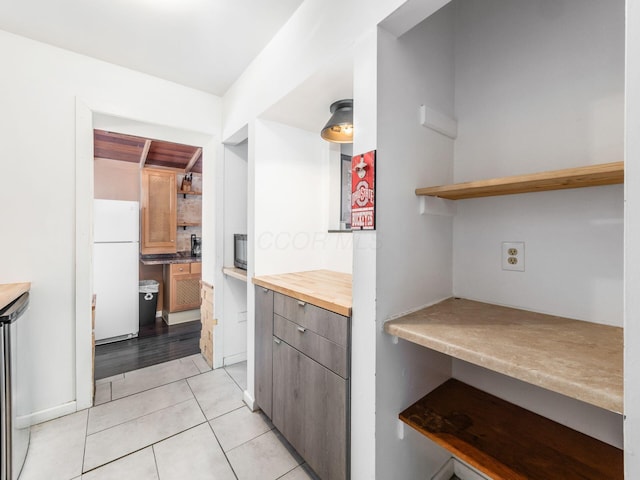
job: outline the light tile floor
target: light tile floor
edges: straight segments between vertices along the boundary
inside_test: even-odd
[[[226,480],[307,480],[316,478],[298,455],[261,412],[252,413],[242,402],[243,390],[246,386],[246,362],[215,370],[210,369],[200,354],[103,379],[97,382],[95,407],[32,427],[30,447],[20,480],[197,480],[201,479]]]

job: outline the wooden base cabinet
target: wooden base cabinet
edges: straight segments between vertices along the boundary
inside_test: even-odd
[[[349,478],[350,424],[349,404],[350,388],[349,378],[350,332],[350,319],[330,311],[260,287],[256,287],[256,401],[265,414],[271,418],[274,425],[292,445],[322,480],[345,480]]]
[[[201,263],[192,263],[188,264],[169,264],[164,267],[164,307],[163,309],[171,313],[200,308],[201,296],[200,291]]]

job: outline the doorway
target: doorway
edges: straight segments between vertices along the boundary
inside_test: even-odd
[[[205,280],[213,282],[213,268],[215,231],[213,214],[215,210],[213,191],[216,143],[213,135],[169,125],[161,125],[148,120],[136,120],[120,117],[109,112],[112,108],[111,104],[105,108],[90,106],[78,98],[76,104],[76,199],[76,311],[76,408],[87,408],[93,404],[93,382],[91,307],[91,298],[94,290],[93,279],[93,235],[94,159],[93,130],[97,129],[148,138],[153,138],[186,145],[202,145],[202,167],[207,176],[203,178],[202,200],[203,208],[202,238],[203,236],[202,259],[205,263],[210,258],[209,268],[203,269],[202,275]]]
[[[202,221],[202,147],[98,129],[94,129],[94,288],[97,298],[94,333],[96,342],[94,376],[96,380],[199,353],[200,325],[200,289]],[[124,248],[133,255],[122,255]],[[158,187],[153,186],[159,181],[163,183]],[[161,245],[164,236],[168,241]]]

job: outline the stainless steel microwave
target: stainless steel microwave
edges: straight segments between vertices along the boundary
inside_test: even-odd
[[[247,234],[234,234],[234,266],[241,269],[246,270],[247,268]]]

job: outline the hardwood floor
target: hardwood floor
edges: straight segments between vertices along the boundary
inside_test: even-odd
[[[138,369],[195,354],[200,352],[199,344],[201,325],[200,320],[169,326],[162,320],[159,316],[154,324],[141,327],[138,338],[96,346],[95,353],[95,379],[99,379]]]

